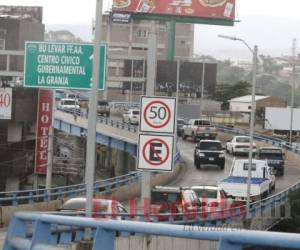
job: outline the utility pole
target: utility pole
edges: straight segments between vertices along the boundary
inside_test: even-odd
[[[205,69],[206,69],[205,65],[206,67],[205,63],[205,59],[203,60],[202,75],[201,88],[201,92],[200,107],[200,116],[201,118],[203,114],[204,96],[204,92],[205,76]]]
[[[99,77],[100,48],[102,25],[102,11],[103,5],[102,0],[96,0],[96,10],[95,35],[93,57],[93,64],[92,87],[90,93],[89,107],[88,120],[87,143],[86,171],[85,172],[86,194],[86,217],[92,217],[92,202],[94,191],[94,178],[95,168],[96,134],[97,112],[98,87]],[[91,238],[91,230],[86,230],[85,235],[85,239],[87,240]]]
[[[151,27],[148,38],[147,64],[147,74],[146,95],[149,96],[153,96],[155,91],[156,73],[157,51],[157,42],[156,25],[155,21],[153,21]],[[143,171],[142,176],[141,190],[141,194],[142,202],[146,205],[145,200],[148,200],[150,203],[151,193],[151,172]],[[149,208],[145,208],[143,209],[147,209]]]
[[[295,89],[296,73],[296,41],[297,43],[296,39],[293,39],[292,54],[292,84],[291,99],[290,116],[290,128],[289,139],[289,143],[292,144],[293,129],[293,125],[294,107],[294,93]]]

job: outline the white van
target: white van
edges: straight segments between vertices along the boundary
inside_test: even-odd
[[[80,107],[77,100],[69,98],[64,98],[62,99],[61,99],[58,105],[58,109],[65,110],[80,111]]]

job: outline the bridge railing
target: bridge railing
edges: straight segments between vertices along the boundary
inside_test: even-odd
[[[90,218],[66,216],[20,212],[15,214],[10,224],[4,244],[4,250],[33,249],[47,249],[58,250],[71,249],[68,245],[64,247],[62,244],[67,244],[74,242],[81,242],[84,238],[84,231],[87,229],[91,230],[94,240],[89,242],[93,250],[99,249],[114,250],[117,241],[119,237],[131,235],[144,235],[172,237],[187,239],[219,241],[219,250],[242,250],[244,246],[278,247],[279,248],[299,249],[300,243],[300,235],[298,234],[252,231],[231,229],[195,227],[192,231],[185,226],[126,221],[114,220],[99,220]],[[63,228],[67,228],[66,232]]]
[[[138,126],[118,121],[113,120],[108,117],[103,117],[105,116],[98,115],[97,120],[100,123],[113,127],[120,129],[129,131],[135,133],[137,132],[138,128]],[[77,109],[57,109],[57,110],[65,112],[71,114],[75,116],[87,118],[87,112]]]
[[[85,194],[86,190],[86,187],[84,183],[73,185],[67,186],[63,186],[47,189],[28,190],[7,192],[0,192],[0,206],[17,206],[21,204],[32,204],[40,202],[48,202],[52,200],[77,197]],[[94,190],[95,194],[100,193],[109,193],[114,190],[122,186],[125,186],[131,183],[134,183],[139,181],[141,177],[141,171],[135,171],[128,174],[119,176],[112,178],[95,181],[94,186]],[[180,159],[180,154],[179,152],[175,155],[174,162],[178,162]],[[153,172],[153,174],[159,174],[159,172]]]
[[[52,200],[75,197],[77,196],[84,195],[86,191],[86,187],[85,184],[76,184],[78,185],[64,186],[48,189],[26,190],[22,191],[0,192],[0,206],[17,206],[20,204],[31,204],[39,202],[48,202]],[[94,189],[95,193],[110,192],[118,187],[127,185],[130,183],[137,182],[141,176],[141,172],[133,172],[128,174],[107,179],[99,180],[94,183]]]

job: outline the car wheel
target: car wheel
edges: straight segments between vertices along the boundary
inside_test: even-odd
[[[223,170],[225,166],[225,164],[221,165],[220,164],[220,168]]]
[[[234,157],[235,155],[235,153],[232,147],[231,152],[231,153]]]
[[[183,140],[186,140],[186,136],[183,132],[182,136]]]

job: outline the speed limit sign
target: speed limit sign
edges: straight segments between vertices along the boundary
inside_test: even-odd
[[[140,132],[162,133],[169,134],[174,134],[175,124],[176,99],[177,98],[161,97],[156,97],[142,96],[141,99],[140,127]]]

